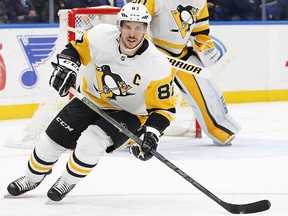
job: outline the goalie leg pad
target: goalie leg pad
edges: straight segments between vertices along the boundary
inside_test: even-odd
[[[227,107],[224,98],[220,89],[216,85],[213,80],[194,76],[184,72],[178,71],[176,77],[176,82],[180,89],[185,90],[184,97],[191,106],[200,125],[203,130],[207,136],[211,138],[216,143],[220,144],[224,144],[229,142],[234,139],[235,135],[239,132],[241,128],[237,122],[229,115]],[[195,57],[193,63],[199,63],[199,60]],[[193,59],[189,58],[190,61],[193,61]]]

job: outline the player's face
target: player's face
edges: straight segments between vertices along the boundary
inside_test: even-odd
[[[142,42],[142,40],[146,33],[146,28],[143,22],[132,22],[126,21],[126,23],[125,21],[120,29],[121,35],[121,40],[126,47],[127,48],[131,49],[135,48],[138,44]]]

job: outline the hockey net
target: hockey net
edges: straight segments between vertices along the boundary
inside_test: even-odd
[[[116,25],[117,18],[117,14],[120,10],[120,8],[107,6],[100,6],[102,7],[84,8],[79,8],[60,10],[58,11],[59,19],[59,31],[53,60],[56,60],[55,55],[60,52],[69,41],[74,40],[82,36],[83,33],[100,23],[108,23]],[[5,144],[7,147],[24,148],[31,148],[35,146],[40,136],[45,130],[57,113],[67,102],[70,98],[61,98],[54,89],[51,88],[46,96],[46,100],[45,103],[39,105],[39,107],[29,122],[18,136],[7,139]],[[175,119],[167,129],[164,134],[167,136],[187,136],[199,138],[201,137],[201,129],[197,122],[190,106],[184,99],[181,94],[179,89],[175,87],[177,106],[176,105],[177,113]],[[81,75],[81,71],[85,70],[85,67],[80,67],[80,77]]]

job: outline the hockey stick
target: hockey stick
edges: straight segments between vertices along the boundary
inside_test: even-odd
[[[209,79],[216,76],[217,75],[223,71],[230,64],[237,54],[238,52],[235,48],[231,48],[212,66],[209,68],[207,68],[193,64],[194,63],[189,62],[170,56],[166,55],[166,56],[170,62],[172,67],[176,69],[193,75],[198,76]]]
[[[200,66],[194,64],[177,58],[170,56],[166,55],[166,56],[171,64],[172,68],[174,68],[181,71],[197,76],[198,76],[209,79],[210,77],[211,79],[211,71],[207,68]]]
[[[233,204],[225,202],[212,193],[179,168],[155,150],[152,149],[151,152],[155,157],[166,165],[202,192],[221,206],[225,209],[231,213],[236,214],[242,214],[255,213],[265,211],[270,208],[271,204],[268,200],[263,200],[256,202],[245,204]],[[95,103],[84,96],[76,90],[74,88],[70,88],[70,92],[76,97],[81,100],[84,104],[100,115],[111,124],[117,128],[121,132],[134,141],[140,145],[142,145],[141,139],[132,133],[124,126],[111,117],[98,107]]]

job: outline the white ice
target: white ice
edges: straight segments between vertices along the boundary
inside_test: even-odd
[[[105,156],[91,173],[75,187],[73,191],[61,202],[46,205],[47,199],[46,195],[47,191],[62,172],[69,154],[65,153],[60,159],[50,175],[35,190],[17,198],[4,198],[7,186],[10,182],[23,175],[31,150],[5,148],[4,143],[9,135],[17,136],[28,120],[0,121],[1,140],[0,151],[0,164],[1,168],[0,187],[0,216],[44,216],[49,215],[84,216],[175,216],[222,216],[231,214],[157,159],[154,158],[146,162],[139,161],[125,151]],[[242,130],[234,141],[232,146],[226,147],[215,146],[207,137],[200,139],[193,139],[189,137],[177,138],[163,138],[157,151],[173,163],[225,202],[240,204],[266,199],[270,200],[272,205],[269,210],[254,215],[287,216],[288,190],[288,102],[275,102],[271,103],[228,104],[231,115],[237,119],[242,126]]]

